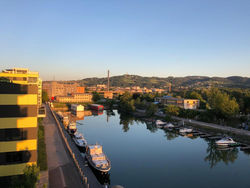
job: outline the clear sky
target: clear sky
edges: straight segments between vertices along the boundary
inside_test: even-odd
[[[89,77],[102,77],[107,75],[107,68],[111,70],[111,75],[134,74],[145,76],[161,76],[159,77],[196,75],[213,76],[229,76],[236,75],[250,77],[250,0],[65,0],[0,0],[0,69],[16,67],[26,67],[34,71],[39,71],[43,80],[51,80],[55,76],[55,80],[79,79]]]

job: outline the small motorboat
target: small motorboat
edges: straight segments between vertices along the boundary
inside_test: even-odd
[[[233,139],[229,137],[224,137],[226,138],[223,138],[215,142],[217,145],[225,146],[229,145],[236,144],[236,143]]]
[[[183,128],[178,131],[181,133],[191,133],[193,130],[194,129],[188,128]]]
[[[176,127],[171,123],[166,123],[168,124],[164,125],[164,128],[166,128],[170,129]]]
[[[102,146],[98,144],[94,144],[96,145],[88,145],[86,148],[86,157],[90,165],[96,170],[100,172],[105,173],[109,172],[111,168],[111,163],[110,161],[104,153],[103,154]]]
[[[77,128],[76,127],[76,123],[74,122],[70,122],[68,126],[68,130],[69,134],[74,134],[76,132]]]
[[[166,124],[167,123],[160,120],[156,120],[156,122],[155,123],[158,128],[163,128]]]
[[[81,133],[77,132],[75,132],[73,138],[73,139],[75,143],[78,147],[86,147],[87,146],[87,142]]]

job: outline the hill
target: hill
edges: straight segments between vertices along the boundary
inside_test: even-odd
[[[198,76],[176,77],[168,77],[164,78],[160,77],[144,77],[136,75],[126,75],[128,74],[124,75],[110,77],[110,86],[121,87],[126,87],[137,86],[151,88],[162,88],[166,87],[171,83],[173,88],[174,87],[190,87],[188,88],[207,87],[211,86],[220,87],[243,88],[250,88],[250,78],[246,77],[234,76],[225,78],[221,77],[214,77]],[[99,78],[93,77],[95,78],[88,78],[81,80],[77,81],[82,85],[89,86],[93,86],[99,84],[107,84],[107,78]]]

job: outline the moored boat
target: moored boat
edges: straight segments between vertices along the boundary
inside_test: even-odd
[[[155,123],[158,128],[163,128],[166,124],[166,122],[160,120],[156,120],[156,122]]]
[[[236,144],[236,143],[233,139],[229,137],[224,137],[226,138],[223,138],[215,142],[217,145],[225,146],[229,145]]]
[[[77,132],[75,132],[73,138],[73,139],[75,143],[78,147],[86,147],[87,146],[87,142],[81,133]]]
[[[63,115],[61,111],[58,111],[57,114],[60,120],[62,120],[63,119]]]
[[[103,105],[95,104],[90,104],[89,106],[91,110],[101,111],[104,110],[104,106]]]
[[[76,122],[70,122],[68,125],[68,131],[70,134],[74,134],[75,133],[77,129],[76,126]]]
[[[164,125],[164,128],[166,128],[170,129],[176,127],[171,123],[166,123],[168,124]]]
[[[67,127],[69,123],[69,119],[68,116],[63,116],[62,120],[63,122],[64,127],[66,128]]]
[[[111,163],[110,161],[104,153],[103,154],[102,146],[98,144],[94,144],[96,145],[88,145],[86,148],[86,157],[90,165],[96,170],[100,172],[107,173],[111,168]]]

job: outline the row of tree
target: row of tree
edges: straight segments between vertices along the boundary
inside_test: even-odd
[[[240,112],[245,113],[250,113],[250,95],[249,91],[241,93],[234,90],[224,89],[212,88],[210,89],[204,89],[193,91],[183,91],[175,94],[184,98],[197,99],[201,100],[200,101],[200,108],[211,112],[218,118],[223,118],[228,119],[233,117]]]
[[[148,116],[152,116],[158,110],[158,106],[153,103],[155,97],[159,97],[161,95],[157,93],[137,94],[139,93],[132,94],[128,92],[125,92],[123,95],[119,96],[119,107],[120,111],[124,113],[131,114],[137,109],[146,110],[146,115]]]

